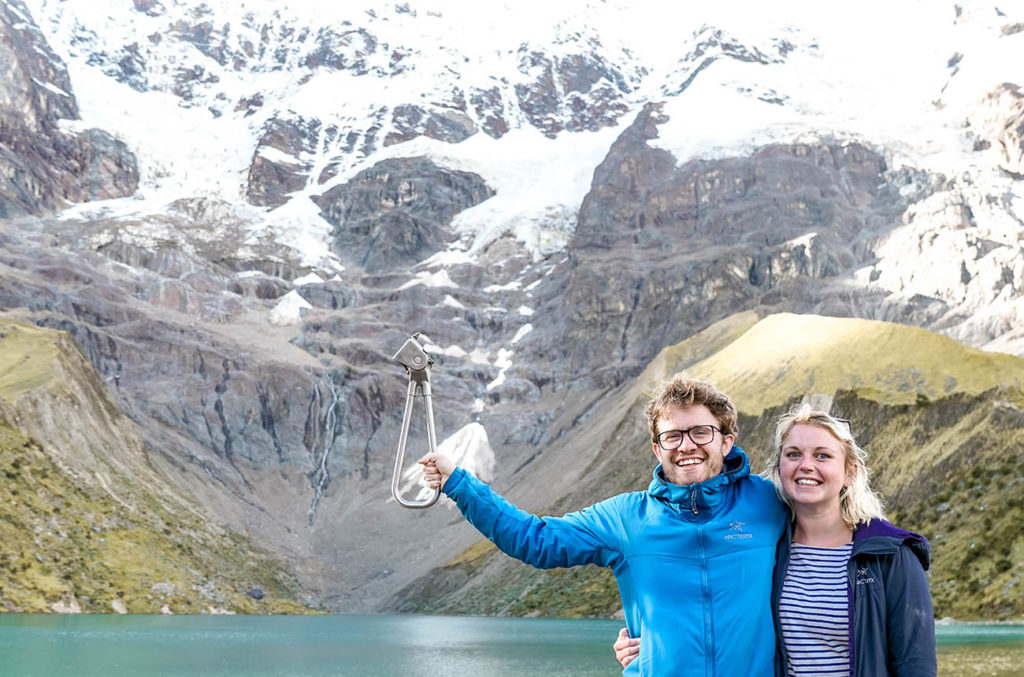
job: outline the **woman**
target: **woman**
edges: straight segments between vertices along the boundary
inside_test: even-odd
[[[856,444],[847,423],[804,405],[781,418],[775,433],[775,450],[766,474],[774,483],[779,496],[789,507],[793,518],[778,546],[772,604],[776,633],[776,676],[847,675],[858,677],[937,675],[932,601],[924,573],[929,563],[929,545],[922,536],[899,529],[883,519],[881,502],[869,486],[865,452]],[[626,638],[624,630],[615,644],[616,656],[625,667],[637,655],[639,640]]]

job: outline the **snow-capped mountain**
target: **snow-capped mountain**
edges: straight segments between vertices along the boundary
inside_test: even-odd
[[[671,100],[657,143],[680,160],[732,156],[772,142],[791,142],[808,133],[858,139],[887,147],[896,166],[912,157],[913,166],[949,176],[982,164],[962,126],[983,97],[1016,78],[1013,23],[995,4],[867,3],[848,13],[801,1],[763,9],[744,2],[716,3],[715,9],[676,3],[511,3],[482,9],[458,0],[379,6],[374,3],[305,3],[285,9],[272,2],[122,2],[97,6],[90,2],[30,0],[25,4],[69,67],[83,119],[78,125],[114,131],[140,157],[141,186],[126,210],[159,209],[174,199],[199,196],[280,208],[262,217],[262,225],[310,219],[308,200],[386,157],[424,155],[482,175],[497,193],[492,203],[460,218],[458,226],[479,247],[506,230],[519,231],[536,255],[563,244],[576,208],[589,187],[590,170],[602,158],[620,122],[651,100]],[[522,223],[564,212],[546,246]]]
[[[295,562],[306,585],[334,608],[372,608],[393,586],[374,569],[383,557],[412,563],[391,573],[402,583],[444,555],[408,552],[419,521],[381,507],[404,396],[403,375],[387,358],[418,329],[437,362],[438,430],[472,464],[496,463],[495,478],[513,485],[574,427],[600,408],[606,393],[637,377],[657,352],[739,311],[794,311],[895,321],[940,331],[972,346],[1024,354],[1024,103],[1018,65],[1024,55],[1024,10],[1011,2],[864,2],[844,7],[810,1],[685,3],[582,0],[491,4],[444,0],[397,3],[143,0],[5,0],[0,7],[0,61],[12,75],[0,90],[1,307],[27,307],[37,323],[69,330],[163,459],[167,470],[232,527],[246,529]],[[573,481],[574,471],[522,492],[548,501]],[[345,531],[350,519],[376,527]]]

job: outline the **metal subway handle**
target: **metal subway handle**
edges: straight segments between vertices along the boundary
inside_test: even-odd
[[[396,457],[391,487],[392,495],[398,504],[406,508],[416,509],[427,508],[435,504],[440,496],[440,488],[435,488],[433,497],[423,501],[408,501],[400,495],[399,483],[406,452],[410,424],[416,395],[420,395],[425,402],[429,453],[436,453],[436,442],[430,382],[430,371],[433,361],[418,341],[420,334],[416,332],[398,351],[393,358],[404,366],[409,376],[406,403]]]

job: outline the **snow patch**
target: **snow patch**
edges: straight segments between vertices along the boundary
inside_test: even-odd
[[[443,269],[436,272],[419,272],[414,279],[407,282],[398,288],[399,291],[419,285],[430,287],[441,288],[447,287],[458,288],[458,285],[452,281],[447,270]]]
[[[511,341],[511,344],[515,344],[527,334],[533,330],[533,324],[528,323],[520,327]]]
[[[480,174],[496,195],[458,214],[451,225],[461,237],[459,247],[428,258],[426,265],[448,266],[469,261],[500,237],[514,236],[536,260],[564,250],[574,230],[578,209],[610,147],[647,101],[663,101],[666,120],[648,144],[670,151],[678,161],[744,155],[763,144],[829,138],[887,146],[892,168],[912,161],[951,177],[983,162],[964,137],[963,122],[980,97],[1002,82],[1019,82],[1020,35],[1002,36],[1001,27],[1024,20],[1020,3],[962,0],[958,2],[863,0],[854,12],[839,12],[819,0],[780,0],[771,3],[731,0],[700,4],[637,0],[496,3],[483,6],[470,0],[430,0],[428,9],[408,12],[364,0],[331,3],[292,3],[285,9],[274,0],[205,0],[214,39],[242,56],[243,66],[223,65],[167,31],[169,24],[195,22],[189,2],[164,3],[160,17],[90,0],[25,0],[50,46],[66,62],[82,120],[59,122],[68,131],[103,128],[126,143],[139,160],[140,187],[128,202],[108,201],[104,208],[155,214],[179,198],[206,197],[244,206],[248,168],[256,152],[273,161],[310,167],[309,181],[285,205],[254,221],[253,233],[278,236],[311,266],[330,259],[330,227],[309,200],[385,158],[424,155],[441,166]],[[538,76],[523,69],[521,48],[539,50],[555,59],[584,52],[604,60],[626,78],[620,85],[627,111],[615,125],[596,131],[561,132],[551,139],[529,124],[516,102],[515,88]],[[498,140],[480,131],[457,145],[423,137],[366,152],[343,149],[346,143],[363,144],[371,128],[379,141],[393,131],[391,114],[398,104],[426,105],[456,88],[465,93],[496,89],[511,129]],[[383,48],[366,54],[367,74],[303,65],[316,41],[297,37],[346,23],[370,33]],[[321,133],[312,149],[296,157],[256,143],[272,117],[281,115],[319,122]],[[142,52],[147,92],[138,92],[89,64],[91,56],[115,55],[132,43]],[[696,45],[715,29],[781,63],[741,61],[724,54],[720,47]],[[203,77],[187,82],[191,100],[174,94],[180,74],[190,69]],[[265,99],[262,108],[234,107],[255,93]],[[330,164],[337,174],[323,185],[315,178]],[[393,52],[404,56],[399,70],[388,63]],[[482,123],[471,105],[465,114],[479,127]],[[658,16],[658,21],[636,21],[638,15]],[[157,34],[167,36],[156,45],[146,38]],[[63,94],[49,82],[38,85]],[[270,41],[274,48],[251,50]]]
[[[69,97],[70,95],[66,92],[60,88],[53,84],[48,82],[44,83],[35,78],[32,78],[32,81],[37,85],[54,93],[64,97]]]
[[[270,312],[269,319],[272,324],[279,325],[292,325],[300,323],[305,310],[311,309],[313,306],[309,303],[296,291],[292,290],[283,296],[276,305]]]
[[[456,345],[445,347],[441,347],[421,335],[422,346],[429,355],[443,355],[458,358],[464,358],[468,355],[465,350]]]
[[[442,301],[442,305],[447,307],[451,307],[460,310],[465,310],[465,305],[460,302],[456,299],[449,295],[445,295]]]
[[[469,353],[468,357],[471,363],[481,365],[489,365],[490,363],[488,352],[479,348],[475,348]]]
[[[439,266],[453,266],[472,262],[473,258],[466,252],[456,246],[447,250],[436,253],[418,264],[418,266],[434,267]],[[457,246],[462,243],[456,243]]]
[[[307,199],[291,200],[283,205],[264,214],[251,229],[249,242],[254,243],[263,238],[269,237],[297,251],[302,265],[321,268],[330,271],[340,271],[345,269],[330,248],[333,231],[333,226],[323,219],[316,204]]]
[[[506,380],[506,373],[513,365],[512,358],[514,354],[512,350],[501,348],[498,352],[494,365],[499,368],[499,374],[485,387],[489,391],[503,384]]]
[[[271,162],[278,164],[301,165],[302,161],[294,156],[271,146],[264,145],[258,148],[257,154]]]
[[[323,284],[324,282],[323,278],[313,272],[293,280],[293,285],[297,287],[299,286],[315,284]]]
[[[503,285],[490,285],[484,288],[483,292],[490,293],[505,291],[514,291],[519,289],[522,284],[518,281],[514,280]]]

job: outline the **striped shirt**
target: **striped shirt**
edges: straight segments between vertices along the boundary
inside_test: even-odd
[[[791,543],[790,560],[780,597],[779,616],[788,659],[788,676],[795,677],[814,675],[847,675],[850,669],[847,566],[852,550],[852,543],[831,549]]]

